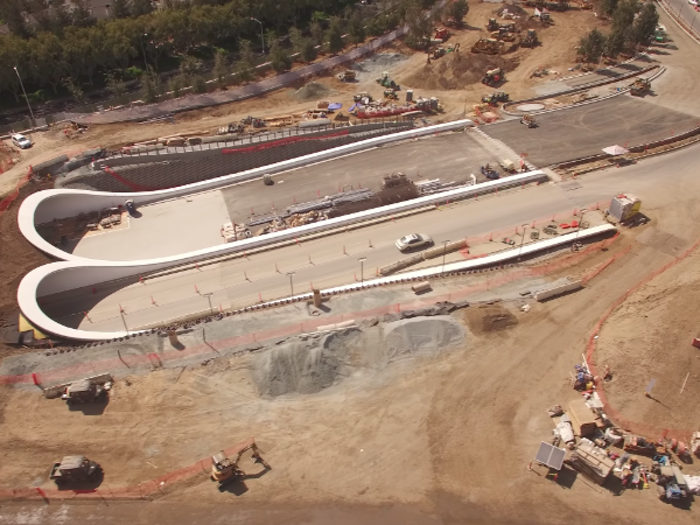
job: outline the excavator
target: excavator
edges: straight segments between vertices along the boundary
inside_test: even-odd
[[[252,463],[260,463],[264,466],[266,470],[269,470],[269,466],[260,455],[260,451],[253,437],[251,439],[241,444],[236,447],[236,456],[234,461],[228,458],[223,450],[212,456],[211,480],[218,483],[219,490],[222,491],[225,486],[230,482],[238,478],[245,476],[245,472],[239,468],[239,462],[243,454],[248,450],[252,450],[252,455],[250,459]]]

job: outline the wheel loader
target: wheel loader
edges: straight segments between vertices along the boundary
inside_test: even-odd
[[[651,84],[649,80],[644,78],[637,78],[634,83],[629,86],[630,90],[630,94],[634,96],[642,96],[650,91]]]
[[[487,39],[481,38],[471,47],[471,52],[477,54],[497,55],[505,53],[505,43],[492,38]]]
[[[252,450],[252,455],[250,459],[252,463],[261,463],[266,469],[270,468],[260,455],[260,450],[252,437],[250,440],[238,446],[235,459],[233,461],[227,457],[224,451],[220,451],[212,456],[211,480],[217,483],[220,491],[229,483],[238,478],[245,476],[245,472],[239,468],[239,462],[243,454],[248,450]]]
[[[521,46],[530,48],[535,47],[538,43],[538,39],[536,31],[532,29],[529,29],[526,34],[521,43]]]

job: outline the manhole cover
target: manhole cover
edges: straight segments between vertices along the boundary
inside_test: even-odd
[[[540,111],[545,109],[545,105],[541,104],[524,104],[517,107],[517,110],[523,112],[531,112]]]

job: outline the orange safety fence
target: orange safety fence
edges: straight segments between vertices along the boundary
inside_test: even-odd
[[[586,359],[592,375],[598,376],[597,364],[595,360],[596,341],[603,326],[613,312],[643,286],[662,273],[675,266],[696,250],[700,245],[700,239],[684,253],[662,267],[650,273],[629,289],[610,306],[596,325],[589,338],[586,351]],[[656,438],[665,437],[689,440],[694,430],[690,429],[682,429],[664,428],[654,425],[633,421],[623,415],[611,405],[604,391],[604,383],[599,380],[596,384],[596,390],[603,404],[603,408],[610,419],[614,421],[622,428],[630,432]]]

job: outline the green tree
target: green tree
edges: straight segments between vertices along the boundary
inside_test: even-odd
[[[299,49],[300,57],[302,61],[308,63],[314,61],[317,57],[317,49],[313,41],[309,38],[304,38],[301,44],[301,48]]]
[[[160,90],[160,80],[157,74],[149,67],[146,72],[144,72],[141,78],[141,95],[145,103],[152,103],[156,101]]]
[[[31,76],[40,84],[50,84],[55,94],[57,94],[60,83],[67,71],[67,65],[64,58],[61,42],[55,34],[47,32],[42,32],[37,35],[37,37],[28,41],[29,49],[29,57]]]
[[[624,48],[625,44],[625,34],[620,31],[614,31],[607,37],[603,52],[604,55],[610,58],[615,58],[621,53]]]
[[[578,53],[586,64],[598,63],[602,55],[606,40],[603,34],[598,29],[594,29],[587,35],[580,39]]]
[[[612,16],[618,4],[618,0],[599,0],[599,10],[604,14],[608,16]]]
[[[649,45],[655,32],[659,20],[659,16],[655,6],[653,3],[645,3],[642,8],[630,32],[630,37],[631,43],[638,46],[641,45]]]
[[[330,53],[336,55],[343,49],[344,45],[342,36],[343,34],[343,29],[341,19],[337,17],[332,17],[330,21],[327,37],[328,41],[328,49]]]
[[[74,100],[79,104],[84,104],[86,100],[84,92],[81,86],[71,77],[67,77],[62,80],[63,84],[69,92]]]
[[[2,0],[0,3],[0,18],[5,21],[11,33],[20,37],[27,38],[30,36],[30,32],[23,15],[24,7],[22,0]]]
[[[74,6],[70,14],[72,25],[80,27],[87,27],[93,25],[96,21],[91,12],[88,8],[85,0],[72,0],[73,6]]]
[[[256,74],[254,67],[254,58],[250,42],[247,40],[241,40],[240,56],[236,66],[236,72],[240,81],[243,82],[248,82],[254,79]]]
[[[292,60],[285,49],[283,49],[279,42],[275,41],[272,45],[270,52],[270,60],[272,68],[279,74],[292,68]]]
[[[130,7],[130,13],[132,16],[137,17],[151,13],[153,10],[153,6],[150,0],[131,0]]]
[[[351,40],[356,46],[363,43],[366,37],[366,33],[365,26],[364,22],[358,10],[355,10],[351,16],[348,21],[348,31]]]
[[[199,94],[208,92],[208,87],[206,81],[203,76],[199,75],[195,75],[192,79],[192,88],[193,92]],[[226,84],[222,84],[222,86]]]
[[[19,69],[19,75],[27,75],[29,72],[27,63],[29,52],[27,42],[19,36],[12,34],[0,36],[0,73],[0,91],[8,91],[12,93],[16,102],[20,101],[19,93],[21,90],[19,81],[13,69],[16,65]],[[22,69],[25,64],[28,70]]]
[[[429,43],[433,27],[432,21],[426,17],[418,0],[408,0],[405,16],[405,20],[409,28],[409,34],[407,40],[408,45],[415,48],[425,48]]]
[[[458,25],[461,25],[469,10],[469,6],[467,0],[454,0],[447,9],[447,15],[452,18],[456,21]]]
[[[323,46],[325,38],[325,34],[322,26],[320,22],[313,22],[310,27],[311,38],[315,45]]]
[[[612,28],[613,32],[627,32],[633,25],[635,15],[638,9],[638,4],[636,0],[621,0],[616,7],[612,17]]]
[[[169,88],[172,93],[174,98],[180,97],[182,93],[182,90],[186,87],[188,83],[186,77],[180,74],[172,77],[169,83]]]
[[[219,88],[223,88],[226,84],[226,80],[230,73],[230,69],[227,60],[227,54],[225,50],[219,48],[216,50],[214,58],[214,66],[213,71]]]
[[[126,86],[122,79],[120,75],[114,71],[107,71],[104,76],[107,89],[111,92],[114,97],[119,97],[126,92]]]
[[[120,19],[129,17],[131,13],[129,9],[128,0],[112,0],[110,9],[109,13],[112,18]]]

